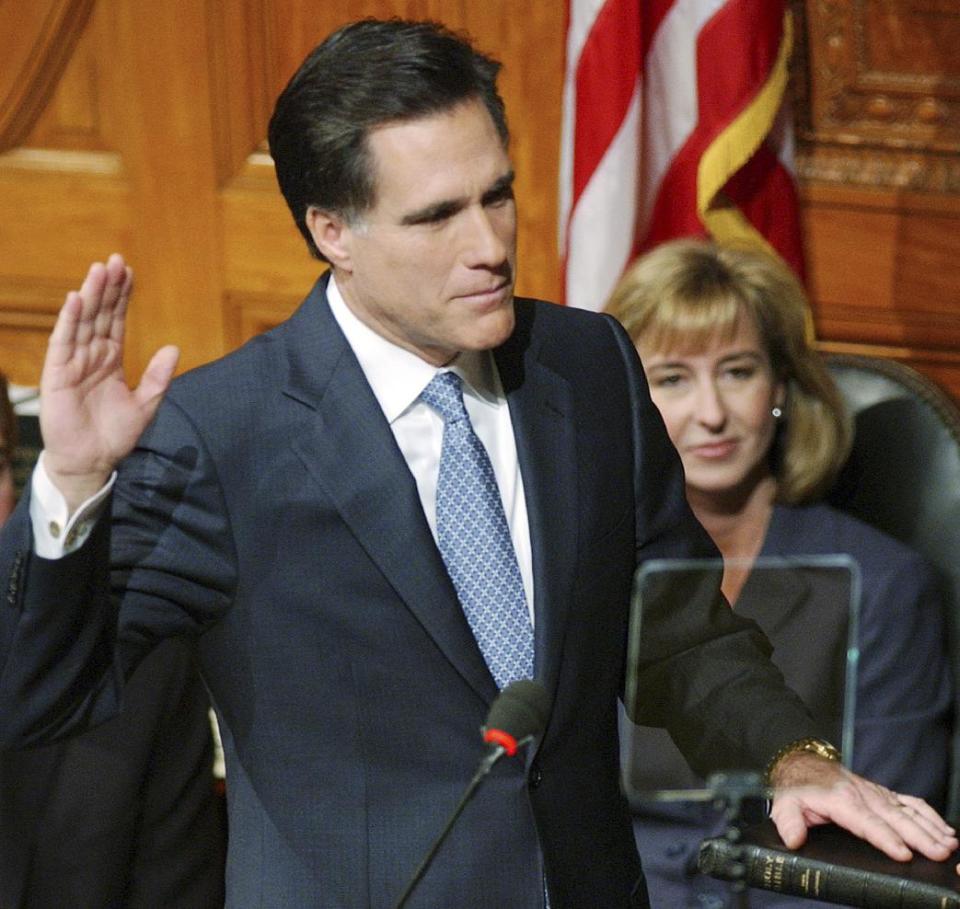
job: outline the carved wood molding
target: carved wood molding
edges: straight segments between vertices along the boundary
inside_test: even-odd
[[[953,0],[915,0],[908,2],[864,0],[792,0],[801,36],[795,61],[798,169],[802,179],[950,194],[960,194],[960,59],[955,52],[960,38],[960,6]]]
[[[0,61],[0,150],[12,148],[23,141],[48,102],[87,22],[95,0],[7,0],[2,6],[3,32]]]
[[[852,147],[847,145],[807,142],[798,149],[796,163],[797,173],[801,180],[847,185],[960,195],[960,158],[956,155],[911,152],[871,146]]]
[[[829,312],[814,315],[822,321],[829,321],[834,328],[829,337],[838,337],[839,326],[845,326],[859,338],[872,343],[896,343],[904,339],[918,339],[915,343],[927,343],[933,348],[956,351],[956,339],[960,325],[960,318],[953,312],[933,312],[929,310],[907,310],[885,311],[872,306],[847,305],[837,301],[830,301]]]
[[[24,312],[5,309],[0,314],[0,330],[33,331],[48,336],[56,323],[56,313],[30,311]]]

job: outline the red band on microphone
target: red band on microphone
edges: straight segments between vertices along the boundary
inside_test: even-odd
[[[514,737],[500,729],[492,728],[484,729],[483,738],[486,743],[498,745],[503,748],[508,757],[512,757],[516,753],[518,745],[517,741]]]

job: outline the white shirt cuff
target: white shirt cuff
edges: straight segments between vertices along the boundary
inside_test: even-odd
[[[65,498],[46,474],[42,451],[32,475],[30,511],[34,540],[34,550],[37,555],[49,559],[58,559],[82,546],[89,536],[97,519],[103,510],[105,502],[117,476],[115,471],[103,487],[95,494],[80,505],[73,515],[69,515]]]

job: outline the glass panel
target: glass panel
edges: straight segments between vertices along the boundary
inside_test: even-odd
[[[706,782],[690,768],[665,729],[637,725],[626,717],[643,715],[650,708],[638,668],[655,654],[655,647],[683,647],[683,611],[695,602],[711,601],[726,569],[729,578],[740,571],[747,577],[733,608],[758,624],[773,646],[772,660],[821,725],[827,737],[841,748],[845,764],[850,765],[854,747],[854,720],[858,646],[859,569],[848,556],[761,558],[750,564],[712,560],[660,560],[648,562],[639,569],[635,578],[629,642],[629,657],[622,728],[623,788],[636,809],[654,802],[714,802],[719,788],[725,801],[755,795],[759,798],[762,767],[728,768],[724,774]],[[644,626],[655,620],[659,635],[656,643],[644,637]],[[675,630],[666,625],[676,615]]]

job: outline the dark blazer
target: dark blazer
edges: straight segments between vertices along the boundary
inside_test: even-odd
[[[220,720],[226,757],[230,822],[228,906],[390,907],[455,804],[483,753],[478,730],[497,691],[460,607],[420,505],[415,483],[365,377],[330,312],[321,280],[292,319],[221,360],[177,379],[137,449],[123,465],[112,498],[113,522],[101,521],[82,549],[54,563],[30,556],[30,525],[20,510],[0,537],[14,609],[0,610],[0,635],[19,643],[0,683],[0,738],[21,740],[68,729],[112,710],[121,678],[157,638],[181,632],[198,636],[202,668]],[[713,554],[714,548],[684,503],[682,469],[648,394],[633,345],[612,318],[518,299],[516,331],[495,356],[511,411],[528,508],[533,552],[536,670],[551,700],[547,732],[525,759],[501,762],[465,811],[410,906],[540,907],[546,878],[553,909],[642,906],[646,901],[629,811],[618,784],[617,696],[622,688],[632,574],[638,558]],[[638,663],[647,723],[670,723],[695,766],[770,754],[787,741],[812,732],[814,726],[767,659],[764,638],[712,595],[653,622]],[[65,669],[38,674],[52,648],[61,650],[64,666],[84,665],[82,680]],[[87,619],[79,635],[71,615],[82,608]],[[708,710],[702,692],[717,692]]]
[[[143,661],[125,688],[123,713],[94,729],[63,742],[0,753],[0,904],[6,909],[49,909],[53,907],[95,907],[99,909],[212,909],[223,905],[226,834],[221,799],[214,791],[212,735],[208,713],[209,701],[186,641],[167,640]]]
[[[943,810],[948,770],[952,688],[947,659],[943,603],[931,568],[918,554],[862,522],[825,505],[775,508],[760,557],[783,557],[849,554],[859,566],[861,585],[853,770],[898,791],[920,795]],[[839,742],[847,630],[846,592],[831,588],[829,577],[762,571],[751,575],[734,608],[757,622],[774,646],[773,660],[818,719],[833,729],[833,739]],[[636,817],[636,833],[654,906],[741,906],[725,883],[696,874],[696,856],[703,837],[722,834],[724,824],[713,810],[696,807],[650,805]],[[661,730],[645,730],[639,735],[635,783],[643,788],[692,787],[702,784]],[[812,906],[821,904],[751,889],[749,906]]]

